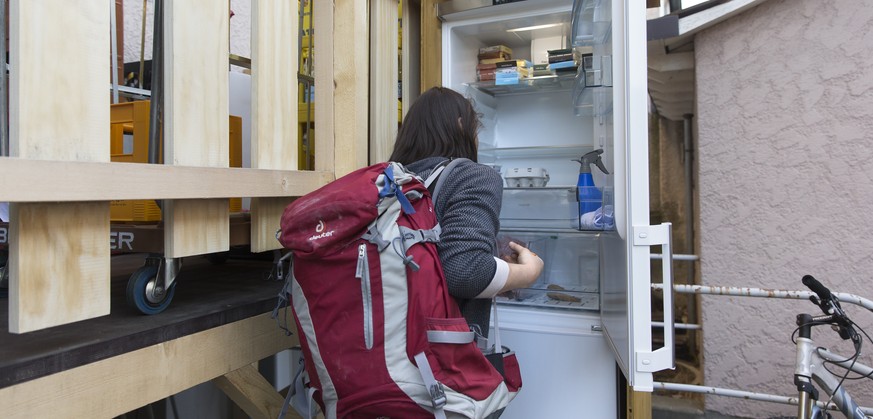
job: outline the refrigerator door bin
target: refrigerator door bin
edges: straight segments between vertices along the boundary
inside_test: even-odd
[[[571,42],[574,47],[587,46],[604,43],[611,37],[611,2],[608,0],[575,0],[572,11],[571,34]]]
[[[536,232],[507,229],[503,228],[498,239],[502,256],[508,252],[508,241],[514,241],[526,246],[543,259],[544,263],[543,273],[530,288],[520,289],[499,295],[498,303],[537,307],[582,310],[599,310],[599,234],[583,234],[571,231],[559,232]]]

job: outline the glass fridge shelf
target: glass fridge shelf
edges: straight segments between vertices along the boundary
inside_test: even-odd
[[[576,289],[565,289],[555,290],[544,288],[525,288],[499,294],[496,298],[497,303],[530,307],[553,308],[579,310],[588,310],[597,311],[600,307],[598,290],[590,287],[579,287]]]
[[[576,72],[571,72],[566,74],[524,78],[519,79],[518,84],[498,85],[493,81],[476,82],[466,83],[465,85],[492,96],[522,95],[539,93],[571,91],[575,82]]]
[[[486,148],[480,148],[478,151],[481,162],[483,158],[502,159],[533,158],[556,157],[565,157],[578,158],[583,155],[594,150],[594,147],[590,145],[573,145],[539,146],[524,147]]]

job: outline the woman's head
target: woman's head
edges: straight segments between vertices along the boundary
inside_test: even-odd
[[[433,87],[422,94],[411,106],[398,132],[393,152],[389,160],[407,164],[429,157],[462,157],[477,161],[477,134],[480,124],[478,116],[471,103],[458,92],[442,87]]]

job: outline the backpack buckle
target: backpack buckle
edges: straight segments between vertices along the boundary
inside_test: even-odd
[[[447,404],[447,399],[441,383],[437,382],[429,387],[429,390],[433,408],[438,410],[443,408]]]

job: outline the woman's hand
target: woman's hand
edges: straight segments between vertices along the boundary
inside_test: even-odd
[[[526,288],[531,286],[541,274],[544,264],[543,260],[535,253],[529,249],[514,242],[510,242],[509,246],[517,255],[516,257],[517,263],[509,263],[510,272],[506,283],[500,292],[508,291],[519,288]]]

